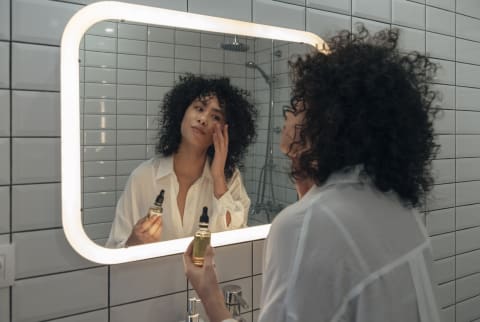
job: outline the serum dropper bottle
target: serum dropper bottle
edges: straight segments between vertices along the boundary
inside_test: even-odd
[[[148,217],[149,218],[151,218],[153,216],[162,216],[163,214],[163,206],[164,196],[165,190],[162,189],[158,196],[157,196],[155,201],[153,205],[149,208]]]
[[[205,252],[207,247],[210,243],[211,233],[208,229],[208,224],[209,220],[208,213],[208,207],[203,207],[203,208],[199,223],[199,230],[195,234],[194,239],[192,259],[193,259],[193,263],[197,266],[203,266]]]

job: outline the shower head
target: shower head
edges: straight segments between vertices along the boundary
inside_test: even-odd
[[[253,68],[258,70],[267,83],[268,84],[270,85],[273,80],[273,79],[266,74],[265,71],[254,62],[253,61],[249,61],[244,65],[249,68]]]
[[[223,43],[221,44],[221,48],[228,51],[244,52],[248,51],[249,47],[249,46],[243,43],[238,42],[237,40],[237,36],[235,34],[233,41],[230,43]]]

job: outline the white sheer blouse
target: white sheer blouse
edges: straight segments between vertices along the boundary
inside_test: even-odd
[[[298,202],[284,209],[275,219],[265,244],[262,294],[259,322],[306,321],[407,322],[439,322],[439,315],[430,275],[431,251],[428,239],[422,224],[418,220],[418,213],[402,206],[395,194],[382,194],[369,182],[360,182],[357,169],[351,172],[333,175],[324,186],[313,188]]]
[[[237,168],[227,184],[228,190],[220,199],[215,198],[213,190],[213,183],[208,162],[206,162],[202,175],[189,189],[186,198],[183,220],[181,218],[177,202],[179,187],[177,178],[173,169],[173,156],[168,157],[157,157],[143,162],[134,170],[128,180],[124,191],[117,204],[115,216],[106,246],[112,248],[123,247],[137,221],[147,215],[150,207],[161,190],[165,190],[163,209],[163,223],[162,240],[167,240],[191,236],[198,230],[199,218],[204,206],[208,207],[209,221],[209,229],[214,232],[246,227],[250,200],[243,185],[240,173]],[[227,211],[231,216],[231,223],[227,227],[226,218]]]

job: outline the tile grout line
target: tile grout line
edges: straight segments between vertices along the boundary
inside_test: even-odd
[[[12,38],[13,34],[12,30],[13,22],[13,0],[10,0],[9,3],[10,7],[9,14],[10,15],[9,24],[10,29],[9,32],[9,86],[9,97],[10,125],[10,136],[9,140],[10,158],[10,164],[9,168],[10,172],[9,193],[9,220],[10,218],[9,227],[9,239],[10,243],[13,243],[13,211],[12,207],[13,199],[13,188],[12,184],[13,180],[13,140],[12,136],[13,132],[12,130],[13,126],[13,116],[12,77],[12,51]],[[10,322],[13,321],[13,286],[9,286],[9,318]]]
[[[454,7],[454,39],[455,43],[454,52],[455,67],[454,72],[454,78],[455,90],[453,94],[454,98],[454,104],[455,108],[454,117],[454,131],[455,135],[454,148],[454,178],[457,182],[457,109],[457,87],[456,89],[457,81],[457,17],[457,0],[455,0]],[[455,182],[454,196],[454,200],[455,202],[454,207],[454,247],[455,253],[454,260],[454,306],[454,322],[456,322],[457,318],[457,253],[457,190],[457,183]]]

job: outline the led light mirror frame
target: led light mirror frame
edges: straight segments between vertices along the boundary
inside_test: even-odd
[[[105,1],[88,5],[77,12],[68,22],[63,33],[61,43],[61,160],[62,224],[67,239],[71,245],[80,255],[93,262],[104,264],[115,264],[181,253],[185,250],[191,240],[191,237],[119,249],[111,249],[102,247],[93,242],[85,233],[81,218],[81,178],[79,86],[79,46],[85,32],[95,23],[106,20],[138,22],[147,24],[248,36],[310,44],[321,51],[327,48],[323,40],[315,34],[308,32],[190,13],[132,4],[110,1]],[[212,234],[212,246],[219,246],[266,238],[271,225],[269,224],[222,232]]]

